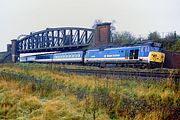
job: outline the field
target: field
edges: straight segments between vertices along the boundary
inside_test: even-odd
[[[58,66],[54,65],[32,64],[6,64],[4,65],[0,65],[0,119],[11,119],[24,120],[28,119],[35,120],[125,120],[130,120],[134,119],[137,120],[153,120],[176,119],[180,119],[179,113],[180,111],[180,87],[179,83],[170,78],[158,81],[156,80],[148,80],[144,81],[140,80],[116,80],[104,78],[99,78],[91,76],[81,76],[73,74],[67,74],[57,70]]]

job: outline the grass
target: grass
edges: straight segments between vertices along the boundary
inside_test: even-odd
[[[175,82],[172,78],[168,78],[165,80],[158,81],[154,80],[150,81],[150,80],[143,81],[139,80],[131,81],[133,80],[116,80],[104,78],[99,78],[91,76],[81,76],[73,74],[69,74],[61,72],[56,69],[51,69],[52,67],[56,68],[57,66],[53,65],[35,64],[8,64],[4,65],[0,65],[0,119],[16,119],[49,120],[97,120],[108,120],[125,119],[129,120],[133,119],[138,120],[144,119],[145,120],[177,119],[179,116],[178,112],[180,104],[180,96],[179,83]]]
[[[109,70],[124,71],[140,72],[155,72],[168,73],[172,72],[174,73],[178,73],[179,71],[179,69],[167,69],[165,68],[161,69],[163,68],[147,69],[143,69],[135,68],[137,69],[131,68],[122,68],[118,67],[114,68],[101,68],[93,66],[89,66],[75,65],[70,65],[54,64],[46,64],[30,63],[25,63],[27,64],[20,63],[16,63],[16,66],[18,66],[22,68],[31,69],[49,69],[58,70],[66,68],[69,69],[81,69],[85,70],[83,69],[88,70]]]

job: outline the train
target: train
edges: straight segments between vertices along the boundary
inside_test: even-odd
[[[161,44],[152,42],[148,42],[148,43],[134,45],[119,47],[115,47],[97,48],[93,48],[85,50],[70,51],[62,52],[55,52],[39,54],[29,55],[20,55],[20,62],[31,62],[48,63],[52,63],[71,64],[77,64],[88,65],[92,66],[105,67],[109,65],[114,65],[120,67],[139,67],[143,68],[148,67],[162,67],[165,60],[165,55],[163,52],[163,48]]]

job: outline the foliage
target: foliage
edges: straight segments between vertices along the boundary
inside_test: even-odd
[[[149,33],[148,39],[153,41],[154,42],[162,43],[162,44],[166,51],[167,50],[177,52],[179,52],[180,50],[180,39],[179,38],[175,38],[177,37],[176,33],[170,33],[165,36],[165,38],[161,38],[160,34],[156,31],[154,32]]]
[[[7,65],[0,65],[0,119],[16,119],[53,120],[60,119],[65,120],[69,119],[82,120],[90,120],[95,119],[99,120],[120,119],[150,119],[154,120],[159,119],[174,119],[178,117],[177,111],[180,104],[179,84],[171,78],[164,80],[159,81],[155,80],[150,81],[150,80],[143,81],[137,80],[134,81],[130,80],[114,80],[106,78],[99,78],[91,76],[81,76],[73,74],[66,74],[56,70],[52,70],[48,65],[36,64],[37,70],[33,68],[35,64],[24,64],[23,70],[20,65]]]
[[[118,32],[114,33],[113,38],[113,44],[115,45],[122,46],[134,44],[138,44],[142,43],[142,41],[134,37],[134,35],[130,32],[125,31],[120,33]]]
[[[165,50],[173,51],[178,52],[180,51],[180,46],[179,48],[180,42],[179,42],[180,40],[176,34],[177,33],[170,33],[165,36],[165,38],[161,38],[161,36],[159,32],[155,31],[154,32],[150,32],[148,36],[148,39],[146,40],[154,42],[162,43],[163,46]],[[113,39],[113,43],[112,43],[113,45],[122,46],[137,44],[140,44],[146,41],[142,41],[142,40],[135,37],[134,36],[131,32],[126,31],[124,32],[120,32],[122,33],[117,32],[113,32],[113,36],[112,34]]]
[[[176,33],[172,33],[172,32],[168,34],[165,36],[166,41],[174,41],[175,40],[177,36],[176,37]]]
[[[180,52],[180,38],[178,38],[175,42],[175,43],[170,46],[169,47],[170,52],[171,51]]]
[[[155,42],[160,42],[161,37],[159,33],[156,31],[154,32],[149,33],[148,38],[148,40],[151,40]]]

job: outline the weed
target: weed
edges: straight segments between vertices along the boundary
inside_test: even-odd
[[[144,81],[142,80],[138,80],[132,81],[131,79],[138,79],[136,78],[130,78],[129,80],[115,80],[108,78],[101,78],[89,76],[81,76],[73,74],[67,74],[57,70],[61,67],[66,67],[68,66],[53,65],[53,69],[51,69],[51,66],[47,64],[10,64],[6,65],[1,65],[0,72],[0,119],[31,119],[35,120],[37,119],[41,120],[62,119],[89,120],[94,119],[98,120],[121,119],[133,119],[138,120],[142,119],[146,120],[151,119],[173,119],[178,118],[178,114],[180,103],[180,97],[179,84],[173,76],[174,72],[172,74],[167,80],[148,80]],[[76,66],[70,66],[73,67],[78,67]]]

